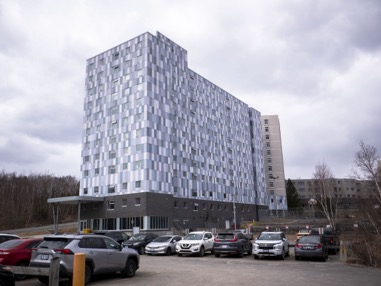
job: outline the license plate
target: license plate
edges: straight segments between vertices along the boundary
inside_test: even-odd
[[[48,260],[49,259],[49,255],[43,254],[41,256],[41,260]]]
[[[227,248],[227,245],[222,245],[222,248]]]
[[[270,251],[266,249],[262,251],[264,252],[262,253],[268,253]]]

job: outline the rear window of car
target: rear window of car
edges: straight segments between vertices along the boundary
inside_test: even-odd
[[[44,239],[38,246],[38,248],[57,249],[60,249],[65,247],[72,239],[66,238],[44,238]]]
[[[217,238],[221,240],[233,240],[235,235],[230,233],[221,233],[223,234],[218,234]]]
[[[299,243],[319,243],[320,241],[320,237],[318,236],[304,236],[299,239]]]
[[[12,239],[14,240],[9,240],[4,242],[0,244],[0,249],[11,249],[16,247],[22,243],[23,243],[23,241],[19,239]]]

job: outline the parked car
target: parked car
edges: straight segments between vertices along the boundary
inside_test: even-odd
[[[112,238],[118,242],[120,244],[121,244],[127,241],[130,237],[127,233],[123,231],[113,230],[106,230],[102,231],[96,231],[93,233],[100,235],[105,235]]]
[[[182,237],[177,235],[163,235],[154,239],[153,241],[146,245],[145,249],[145,253],[149,255],[154,254],[160,254],[171,255],[176,252],[176,246],[178,242],[178,241],[182,240]]]
[[[30,261],[31,257],[32,248],[36,247],[42,240],[42,238],[27,238],[25,239],[14,239],[6,241],[0,244],[0,264],[14,266],[28,266]],[[15,278],[18,280],[26,279],[26,275],[19,274],[15,274]]]
[[[60,277],[72,279],[73,270],[73,264],[74,254],[79,253],[84,253],[86,258],[85,265],[85,283],[87,284],[91,279],[93,275],[103,274],[108,273],[121,272],[123,276],[128,277],[134,276],[136,271],[139,267],[140,257],[138,253],[134,250],[121,245],[111,238],[103,235],[88,234],[76,235],[53,235],[44,237],[43,241],[32,252],[30,267],[49,267],[52,257],[60,257]],[[37,278],[43,283],[48,284],[50,278],[45,276],[41,276]]]
[[[310,232],[310,235],[321,235],[325,244],[327,245],[328,251],[330,253],[335,254],[339,251],[340,247],[340,239],[338,234],[331,228],[312,228]]]
[[[159,236],[153,233],[140,233],[132,236],[127,241],[123,243],[124,245],[137,250],[141,255],[145,254],[145,248],[147,244],[151,242],[156,238]]]
[[[322,236],[318,235],[308,235],[310,236],[305,236],[301,237],[297,243],[296,242],[294,250],[295,254],[295,259],[297,260],[301,258],[319,258],[325,262],[328,256],[328,249],[326,244]]]
[[[0,265],[0,285],[3,286],[15,286],[15,279],[12,271],[10,267],[8,266]]]
[[[310,234],[310,229],[306,229],[308,228],[299,230],[297,234],[296,235],[296,241],[298,241],[301,237],[306,236]]]
[[[9,240],[16,239],[20,239],[21,237],[17,235],[11,234],[0,233],[0,243],[2,243]]]
[[[228,254],[237,255],[242,258],[246,252],[250,256],[252,253],[252,241],[241,232],[222,232],[217,235],[214,239],[213,247],[214,253],[216,257],[220,257],[221,254]]]
[[[266,232],[261,233],[258,238],[254,241],[253,246],[253,253],[254,259],[258,259],[258,258],[267,256],[278,257],[281,259],[285,259],[285,256],[289,256],[289,243],[286,236],[285,236],[284,232]]]
[[[210,251],[213,255],[213,247],[214,237],[211,232],[199,231],[194,231],[196,232],[191,232],[187,235],[176,245],[176,251],[179,257],[185,254],[197,254],[202,257],[206,253],[204,252]]]

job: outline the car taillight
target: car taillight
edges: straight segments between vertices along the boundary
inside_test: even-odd
[[[220,242],[220,239],[216,238],[214,238],[215,243],[216,242]]]
[[[321,249],[322,248],[322,244],[318,244],[314,247],[317,249]]]
[[[237,238],[235,234],[234,237],[231,241],[230,239],[229,242],[236,242],[237,240]]]
[[[60,254],[69,255],[75,254],[69,249],[54,249],[55,252]]]
[[[10,254],[10,252],[2,251],[0,251],[0,255],[5,256]]]
[[[297,243],[298,244],[295,244],[296,249],[297,248],[301,248],[301,245]]]

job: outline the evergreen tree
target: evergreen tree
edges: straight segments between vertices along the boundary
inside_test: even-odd
[[[288,179],[286,185],[286,192],[287,196],[288,208],[297,208],[301,207],[301,203],[299,195],[294,185],[290,179]]]

